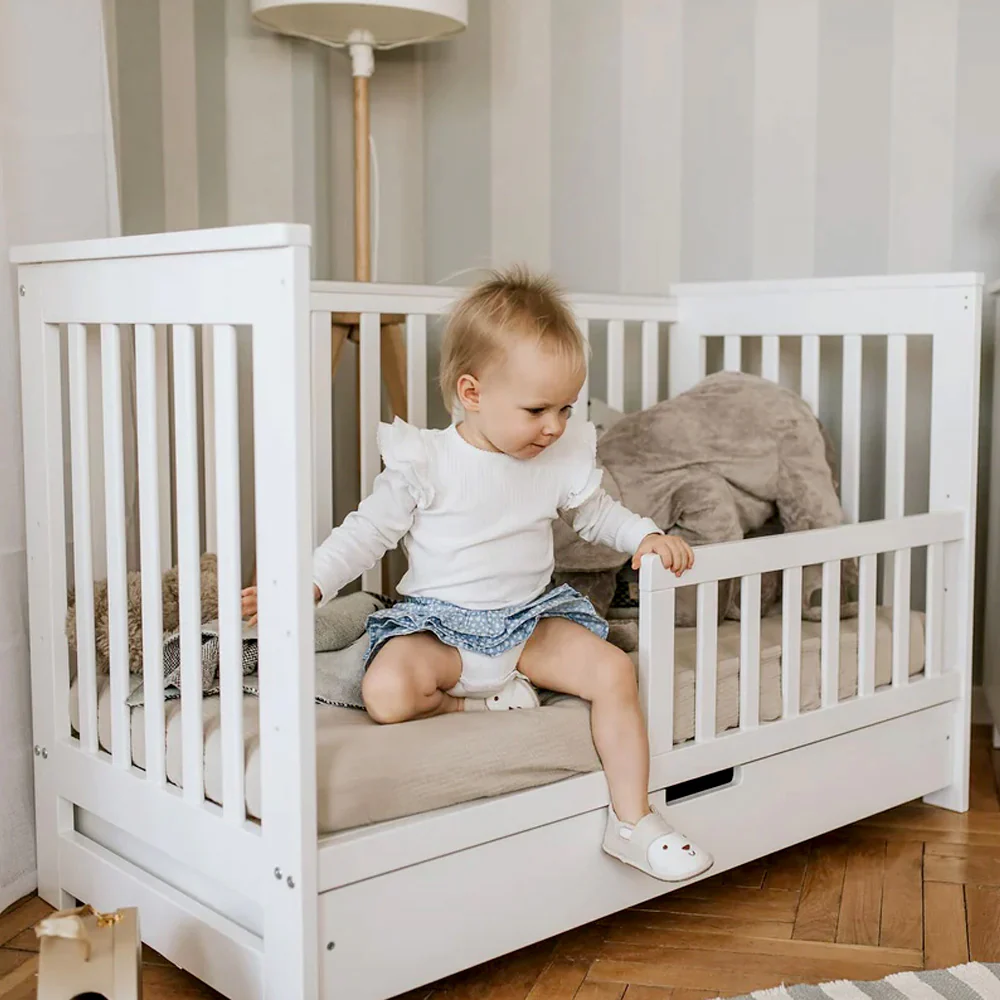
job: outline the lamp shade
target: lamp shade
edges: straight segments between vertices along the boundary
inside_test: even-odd
[[[251,0],[252,13],[259,23],[279,33],[312,39],[331,45],[345,45],[360,32],[368,33],[375,48],[389,48],[410,43],[434,40],[454,34],[465,28],[468,22],[468,0],[370,0],[366,2],[349,2],[345,0]]]

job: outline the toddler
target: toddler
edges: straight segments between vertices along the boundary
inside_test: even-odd
[[[605,494],[596,462],[596,430],[584,417],[570,418],[586,374],[586,347],[569,309],[551,282],[518,270],[496,275],[473,290],[452,311],[443,340],[440,382],[446,405],[462,410],[461,421],[445,430],[422,430],[400,421],[380,426],[378,440],[385,467],[371,493],[317,549],[314,556],[314,594],[322,604],[401,542],[410,567],[397,588],[404,600],[371,616],[362,693],[368,714],[379,723],[396,723],[455,711],[528,709],[539,705],[536,687],[577,696],[590,702],[593,738],[608,780],[611,801],[603,847],[608,854],[661,880],[682,881],[708,870],[713,860],[649,808],[649,750],[632,660],[605,640],[609,629],[588,600],[567,585],[549,589],[554,563],[552,522],[562,514],[583,538],[632,555],[634,568],[651,552],[678,576],[693,564],[693,552],[682,539],[663,534],[656,524],[629,511]],[[243,614],[256,615],[256,590],[243,593]]]

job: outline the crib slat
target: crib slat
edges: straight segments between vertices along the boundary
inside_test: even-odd
[[[95,753],[98,749],[97,692],[94,604],[94,569],[93,565],[88,382],[87,331],[83,324],[69,324],[67,330],[68,344],[73,516],[73,531],[79,720],[80,743],[85,751]]]
[[[202,369],[202,407],[204,498],[205,540],[206,552],[215,552],[217,547],[216,502],[216,475],[215,414],[214,341],[209,328],[202,328],[201,339]]]
[[[695,734],[696,742],[704,742],[716,739],[717,657],[717,634],[718,584],[714,581],[697,586],[697,640],[695,697],[696,701]]]
[[[793,567],[784,570],[782,589],[783,600],[782,617],[782,667],[783,719],[796,718],[800,712],[801,669],[801,623],[802,567]]]
[[[158,479],[159,483],[160,547],[161,559],[165,565],[174,565],[173,528],[173,483],[170,408],[166,402],[171,398],[170,383],[170,340],[167,326],[155,327],[156,373],[156,398],[161,402],[157,415],[157,432],[159,464]]]
[[[138,476],[140,519],[141,588],[146,779],[160,786],[165,784],[165,732],[162,655],[162,562],[165,554],[169,559],[169,537],[164,549],[161,517],[160,412],[168,411],[167,397],[163,391],[165,379],[161,381],[159,348],[167,339],[146,323],[135,327]]]
[[[654,597],[644,592],[640,596],[640,659],[639,664],[640,686],[640,703],[647,726],[651,757],[668,752],[673,745],[674,695],[674,652],[675,590],[668,590],[655,594],[655,610],[652,601]]]
[[[892,665],[893,687],[899,687],[909,683],[911,576],[911,550],[905,549],[896,552],[893,556],[893,568],[894,572],[892,605],[893,613]]]
[[[332,381],[330,374],[332,365],[331,314],[327,311],[313,311],[311,315],[311,349],[312,437],[314,478],[313,487],[313,541],[316,546],[328,536],[333,526],[333,446]]]
[[[377,430],[381,415],[381,327],[379,314],[367,313],[361,315],[359,339],[360,373],[359,398],[361,489],[362,498],[367,497],[380,470],[380,459],[377,442]],[[363,573],[362,586],[368,591],[381,592],[381,563]]]
[[[815,335],[802,336],[801,351],[801,395],[811,408],[814,414],[819,415],[820,391],[820,337]]]
[[[761,576],[757,574],[741,578],[741,644],[739,681],[740,691],[740,730],[745,731],[758,728],[760,712],[760,626],[761,604]]]
[[[771,335],[762,337],[762,377],[776,383],[780,382],[780,337]]]
[[[869,554],[859,558],[859,609],[858,632],[858,693],[860,697],[867,697],[875,693],[876,637],[876,611],[877,555]]]
[[[128,646],[126,536],[124,486],[124,448],[122,394],[121,340],[119,327],[114,324],[101,324],[102,387],[103,408],[108,607],[110,650],[110,669],[112,740],[113,765],[123,768],[131,767],[130,710],[126,702],[129,683],[129,650]]]
[[[944,594],[943,589],[944,552],[942,544],[932,544],[927,548],[925,634],[925,677],[939,676],[943,671],[942,654]]]
[[[840,631],[840,561],[824,562],[822,574],[821,669],[821,703],[823,708],[835,706],[839,699]]]
[[[655,321],[643,321],[641,335],[641,407],[645,409],[655,405],[659,400],[659,324]]]
[[[855,335],[843,337],[843,386],[841,435],[842,439],[841,458],[841,490],[842,504],[851,523],[859,521],[862,384],[862,337]]]
[[[740,372],[742,369],[742,338],[738,335],[726,335],[724,338],[724,370],[730,372]]]
[[[589,354],[590,340],[589,321],[585,318],[575,316],[577,325],[586,344],[588,352],[587,374],[577,400],[576,413],[582,415],[585,419],[589,419],[590,371],[590,361]]]
[[[907,336],[894,335],[887,338],[886,430],[885,479],[885,517],[889,519],[903,517],[905,510],[907,371]],[[883,603],[890,606],[893,602],[894,573],[893,568],[895,556],[886,555],[884,564]]]
[[[907,371],[907,336],[889,336],[887,348],[886,436],[885,518],[903,517],[905,507]]]
[[[174,395],[177,502],[177,534],[181,671],[182,767],[184,798],[191,803],[200,803],[204,799],[201,640],[200,565],[197,406],[196,397],[195,339],[193,328],[188,325],[173,326]]]
[[[427,348],[426,315],[408,315],[406,322],[406,336],[408,421],[418,427],[425,427],[427,423]]]
[[[624,322],[619,320],[613,320],[608,322],[607,337],[607,402],[610,407],[621,412],[624,412]]]
[[[213,329],[215,364],[214,368],[216,419],[218,555],[218,607],[220,638],[220,694],[224,819],[239,826],[245,821],[243,705],[242,628],[240,608],[241,572],[241,543],[238,374],[236,330],[233,326],[221,325]],[[321,370],[325,374],[331,370],[326,364]],[[322,338],[329,344],[329,335]]]

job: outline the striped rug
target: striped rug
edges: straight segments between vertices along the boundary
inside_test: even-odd
[[[899,973],[874,982],[841,981],[815,985],[800,985],[757,991],[738,1000],[1000,1000],[1000,964],[987,964],[973,963],[944,970]]]

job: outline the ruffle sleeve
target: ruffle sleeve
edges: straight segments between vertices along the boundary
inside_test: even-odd
[[[596,459],[597,433],[594,424],[588,420],[570,420],[563,438],[565,445],[562,458],[564,473],[563,498],[561,508],[567,510],[574,510],[587,501],[601,486],[604,471],[598,467]]]
[[[402,476],[413,497],[418,509],[426,509],[433,502],[435,493],[431,477],[431,464],[429,459],[427,442],[423,431],[397,417],[392,424],[380,423],[377,433],[377,442],[385,467],[396,472]]]

